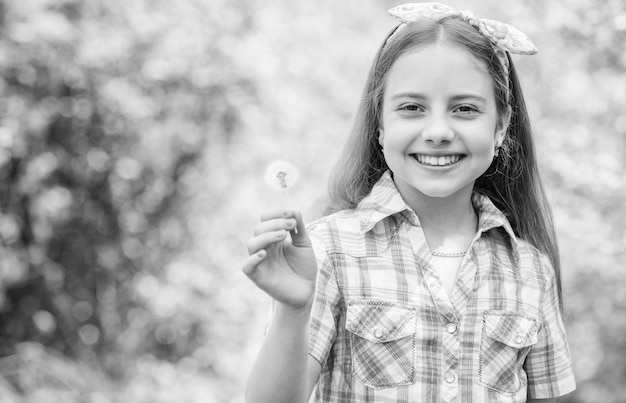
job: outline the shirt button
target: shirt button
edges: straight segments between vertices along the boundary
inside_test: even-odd
[[[447,372],[444,377],[445,382],[449,383],[449,384],[453,383],[456,379],[454,372],[450,371],[451,372]]]
[[[373,333],[376,338],[381,339],[385,337],[387,333],[385,329],[380,327],[376,327]]]
[[[457,330],[457,325],[454,323],[448,323],[446,326],[446,331],[450,334],[454,334]]]
[[[522,344],[524,340],[524,339],[523,335],[518,333],[516,335],[514,340],[516,344]]]

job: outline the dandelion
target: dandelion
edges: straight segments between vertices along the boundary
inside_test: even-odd
[[[289,198],[288,188],[292,187],[298,181],[298,173],[296,168],[291,163],[284,161],[273,161],[267,168],[265,174],[265,182],[272,188],[279,190],[283,190],[289,206],[291,206],[290,196]]]

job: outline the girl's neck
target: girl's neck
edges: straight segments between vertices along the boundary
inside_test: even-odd
[[[417,215],[431,250],[439,248],[458,251],[468,247],[477,230],[478,224],[477,216],[471,201],[471,189],[443,198],[434,198],[423,195],[418,196],[418,199],[408,203]]]

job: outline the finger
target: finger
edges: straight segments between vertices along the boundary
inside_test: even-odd
[[[243,273],[250,277],[254,276],[259,264],[264,260],[268,253],[264,250],[261,250],[249,256],[245,261],[242,267]]]
[[[293,211],[293,217],[296,221],[296,227],[290,232],[292,240],[292,244],[297,247],[310,247],[311,243],[310,239],[306,230],[306,227],[303,220],[302,215],[299,211]]]
[[[263,233],[248,240],[246,245],[249,254],[252,255],[259,252],[260,250],[265,249],[276,243],[281,242],[286,238],[287,232],[284,230],[277,230],[279,231],[274,231]]]
[[[293,218],[278,218],[276,219],[270,219],[266,221],[262,221],[254,227],[254,235],[257,236],[264,233],[274,231],[285,230],[290,231],[296,228],[297,224],[296,220]]]
[[[266,211],[262,213],[261,214],[261,221],[265,221],[280,218],[288,218],[292,216],[292,212],[290,210],[278,209],[273,209],[275,210]]]

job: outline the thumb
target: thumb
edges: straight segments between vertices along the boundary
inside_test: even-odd
[[[305,227],[302,216],[301,212],[297,211],[293,211],[293,217],[296,221],[296,228],[290,232],[291,237],[293,246],[298,247],[311,247],[311,242]]]

